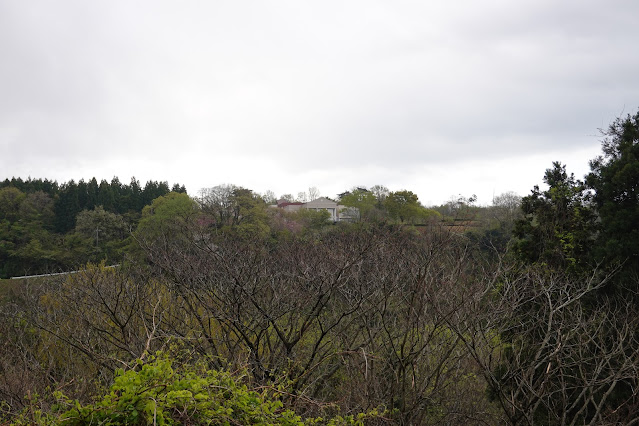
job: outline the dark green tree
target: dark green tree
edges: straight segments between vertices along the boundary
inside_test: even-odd
[[[78,202],[81,209],[87,209],[88,201],[88,184],[83,180],[85,179],[80,179],[78,183]]]
[[[114,199],[113,203],[113,207],[110,211],[117,213],[123,213],[128,210],[128,206],[123,203],[123,198],[126,194],[126,189],[117,176],[114,176],[111,181],[111,191],[113,195]]]
[[[78,195],[78,187],[74,180],[70,180],[70,181],[62,185],[55,204],[55,230],[60,233],[65,233],[71,230],[75,227],[75,218],[81,209],[79,204]]]
[[[169,187],[167,182],[160,182],[148,180],[142,192],[143,206],[151,204],[152,201],[161,196],[167,195],[170,192]]]
[[[54,222],[53,201],[49,195],[42,191],[25,194],[13,186],[0,189],[0,276],[4,277],[46,272],[58,268],[57,257],[59,250],[59,242],[57,236],[51,232]]]
[[[11,179],[6,179],[2,182],[0,182],[0,188],[12,186],[26,194],[41,191],[46,193],[52,197],[58,192],[58,185],[56,181],[51,181],[47,179],[36,179],[28,178],[25,182],[23,179],[14,177]]]
[[[180,185],[177,183],[175,183],[172,188],[171,191],[172,192],[181,193],[185,193],[187,192],[185,187],[184,185]]]
[[[586,183],[594,191],[592,199],[599,217],[598,235],[596,247],[596,256],[610,264],[624,263],[624,270],[639,272],[639,111],[633,116],[629,115],[624,118],[619,118],[612,123],[607,131],[602,132],[604,137],[602,144],[603,154],[590,162],[591,171],[586,178]]]
[[[93,210],[84,210],[77,215],[75,231],[91,243],[94,255],[93,261],[98,261],[105,258],[111,261],[118,260],[121,254],[120,249],[125,246],[125,241],[129,233],[128,227],[121,216],[115,213],[105,211],[100,205]]]
[[[539,186],[535,186],[530,195],[523,198],[521,205],[524,217],[515,223],[514,235],[518,240],[515,245],[516,252],[522,260],[533,263],[539,262],[562,269],[566,268],[575,272],[588,264],[590,252],[593,243],[595,218],[594,213],[586,201],[587,195],[585,184],[566,172],[566,166],[554,161],[552,168],[547,169],[543,181],[549,188],[543,192]]]
[[[112,186],[104,179],[100,182],[97,199],[97,204],[103,206],[104,209],[108,211],[113,211],[115,204],[115,195]]]
[[[99,190],[99,186],[96,178],[94,176],[87,185],[87,202],[86,209],[93,209],[97,205],[97,201]]]
[[[142,199],[141,195],[142,191],[139,180],[132,176],[129,188],[129,209],[136,211],[141,211],[143,207]]]

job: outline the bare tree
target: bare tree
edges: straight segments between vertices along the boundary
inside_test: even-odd
[[[156,342],[166,309],[170,309],[170,304],[157,281],[147,281],[131,275],[127,269],[90,266],[80,272],[69,275],[57,286],[47,289],[34,311],[33,323],[40,329],[48,333],[83,354],[96,364],[108,369],[119,368],[127,365],[132,360],[144,358],[144,354],[159,347]]]
[[[444,232],[425,237],[399,230],[372,232],[324,233],[321,242],[298,239],[266,243],[262,240],[220,237],[213,242],[146,248],[149,258],[187,313],[195,339],[189,340],[198,351],[229,360],[236,366],[248,366],[255,380],[265,385],[283,379],[290,381],[294,396],[291,402],[313,412],[312,400],[320,404],[339,401],[344,411],[367,409],[382,405],[396,409],[395,417],[403,424],[421,424],[487,420],[495,417],[496,412],[485,398],[477,397],[485,385],[459,336],[449,330],[444,316],[434,309],[433,303],[448,304],[449,287],[461,285],[471,277],[476,263],[469,260],[470,253],[462,240]],[[174,241],[197,241],[183,238]]]
[[[482,371],[494,398],[498,401],[511,424],[554,424],[563,425],[590,424],[635,423],[639,421],[637,413],[639,370],[639,343],[636,332],[639,326],[639,314],[635,303],[630,301],[622,303],[606,297],[598,292],[610,277],[601,277],[597,270],[589,279],[577,280],[560,273],[530,267],[523,270],[511,269],[500,269],[493,275],[493,279],[477,281],[473,290],[466,289],[466,295],[460,298],[466,308],[452,311],[446,321],[462,340]]]
[[[234,193],[237,188],[235,185],[229,184],[223,184],[209,188],[202,188],[200,191],[200,198],[199,200],[202,210],[214,216],[220,224],[227,224],[231,222],[234,214],[235,204],[233,198]]]
[[[516,220],[523,216],[521,209],[521,203],[522,197],[513,192],[507,192],[494,197],[492,205],[490,209],[491,213],[491,219],[496,220],[501,227],[511,231]]]
[[[277,200],[277,198],[275,194],[272,190],[267,190],[262,196],[263,199],[266,204],[276,204]]]
[[[312,201],[320,197],[320,192],[318,188],[313,186],[314,187],[309,187],[308,192],[308,200],[311,201]]]
[[[138,238],[145,259],[122,270],[93,267],[44,285],[26,287],[20,304],[7,304],[0,311],[0,330],[5,338],[0,349],[0,397],[14,405],[26,388],[14,372],[24,372],[35,389],[71,386],[82,378],[109,380],[115,367],[135,368],[133,361],[176,342],[215,368],[245,369],[254,385],[280,390],[283,401],[303,414],[320,414],[329,404],[343,415],[382,406],[391,410],[388,421],[397,424],[630,424],[638,422],[639,350],[639,311],[630,292],[628,301],[607,297],[602,290],[609,278],[598,271],[580,280],[539,266],[522,267],[498,256],[490,258],[471,244],[472,240],[436,227],[419,230],[379,226],[351,228],[333,227],[311,235],[275,239],[213,231],[201,214],[187,214],[150,238]]]

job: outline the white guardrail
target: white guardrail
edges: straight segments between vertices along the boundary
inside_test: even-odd
[[[73,271],[54,273],[45,274],[31,275],[12,277],[9,278],[11,279],[25,279],[43,277],[56,276],[61,275],[65,275],[77,273],[83,271],[81,270],[75,270],[77,271]],[[113,268],[118,267],[121,265],[117,264],[115,265],[105,266],[105,268]]]

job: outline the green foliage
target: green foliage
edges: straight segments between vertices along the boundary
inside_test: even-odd
[[[416,215],[420,207],[418,201],[418,196],[410,191],[403,191],[391,192],[386,199],[385,205],[390,217],[403,222]]]
[[[549,187],[546,191],[542,191],[536,185],[530,195],[523,198],[521,204],[524,217],[515,223],[514,234],[518,239],[515,246],[516,252],[520,259],[531,263],[538,262],[575,272],[588,268],[590,250],[593,242],[595,214],[586,202],[585,185],[571,174],[567,174],[565,165],[555,161],[552,168],[546,170],[544,181]]]
[[[261,197],[251,190],[233,185],[219,185],[215,187],[202,189],[200,201],[202,211],[215,228],[243,237],[256,236],[262,238],[269,234],[268,217],[266,210],[267,206]]]
[[[121,256],[121,252],[128,234],[128,227],[120,215],[106,211],[102,206],[98,206],[93,210],[84,210],[77,215],[75,232],[87,240],[91,241],[91,245],[95,254],[91,260],[96,261],[106,258],[113,260],[118,260]]]
[[[119,370],[109,392],[100,400],[93,404],[86,405],[66,400],[60,395],[62,401],[75,406],[61,415],[60,425],[80,425],[99,424],[103,425],[140,424],[174,425],[179,424],[273,424],[294,425],[301,424],[300,418],[289,410],[284,410],[280,401],[269,398],[268,392],[259,393],[248,389],[239,379],[227,372],[207,370],[205,365],[201,362],[191,366],[186,365],[175,371],[169,358],[161,357],[141,365],[137,369],[127,371]]]
[[[187,194],[171,192],[165,196],[161,196],[157,198],[149,205],[144,208],[142,213],[142,217],[135,233],[136,237],[148,240],[154,239],[169,235],[173,232],[178,231],[188,218],[192,216],[196,211],[197,205]]]
[[[21,220],[37,225],[49,231],[53,229],[54,207],[53,199],[47,194],[41,191],[39,191],[32,193],[28,193],[20,206],[19,216]]]
[[[158,353],[157,357],[150,357],[148,362],[139,361],[133,370],[118,370],[113,383],[104,395],[91,404],[85,404],[67,397],[61,392],[53,392],[58,401],[51,412],[34,409],[33,403],[14,421],[13,425],[32,424],[46,425],[53,424],[72,426],[95,425],[175,425],[248,424],[300,426],[305,425],[363,425],[364,419],[381,416],[377,410],[350,416],[329,418],[311,418],[304,421],[293,411],[285,408],[277,396],[284,390],[273,388],[250,389],[243,382],[243,376],[225,371],[208,369],[206,363],[201,360],[190,364],[184,364],[174,367],[174,362],[164,354]]]
[[[233,192],[231,201],[233,206],[232,223],[235,227],[235,231],[241,236],[246,237],[256,237],[261,238],[267,235],[269,231],[267,223],[266,205],[260,196],[245,188],[235,188]]]
[[[66,233],[74,228],[76,215],[81,211],[81,207],[79,203],[78,188],[75,182],[72,180],[61,186],[58,196],[55,203],[55,230],[60,233]]]
[[[552,415],[577,415],[575,422],[584,422],[579,416],[588,419],[606,403],[610,412],[622,411],[614,406],[623,406],[637,395],[633,389],[634,371],[621,380],[631,343],[636,341],[636,327],[630,326],[629,336],[623,330],[637,315],[615,310],[617,306],[635,307],[637,294],[639,265],[639,113],[614,121],[603,135],[602,148],[603,154],[590,162],[591,172],[584,183],[568,174],[564,165],[556,162],[545,174],[544,181],[549,187],[543,192],[536,185],[530,196],[522,198],[522,211],[526,217],[516,222],[514,234],[518,239],[515,245],[516,255],[522,260],[546,271],[564,271],[578,283],[591,283],[594,277],[604,277],[595,292],[588,290],[588,296],[576,294],[574,304],[577,313],[577,326],[567,326],[569,333],[561,333],[554,353],[571,347],[570,338],[580,326],[589,339],[576,342],[573,347],[579,348],[572,370],[569,374],[549,374],[548,377],[562,377],[561,381],[551,379],[546,386],[563,386],[563,397],[576,406],[584,394],[580,378],[572,372],[602,374],[609,369],[616,375],[614,385],[606,392],[595,390],[593,397],[602,399],[599,405],[593,403],[572,414],[560,410]],[[541,353],[535,346],[549,339],[544,337],[551,323],[550,319],[534,327],[527,326],[515,334],[519,337],[530,332],[530,337],[522,344],[520,359],[536,356]],[[543,316],[544,299],[532,304],[515,322],[523,324],[530,321],[522,315],[532,318]],[[562,284],[546,295],[548,300],[555,297],[561,298],[570,293],[570,284]],[[558,310],[569,304],[555,302],[551,315],[559,317]],[[556,357],[563,360],[557,365],[568,369],[568,357],[564,354]],[[606,332],[599,336],[599,321],[605,324]],[[595,367],[603,358],[607,368],[602,370]],[[624,342],[622,351],[617,351],[615,340]],[[602,337],[602,343],[592,344],[594,337]],[[566,389],[572,387],[577,390],[571,395]],[[589,361],[587,354],[590,349],[594,355]],[[554,364],[548,363],[546,375]],[[541,408],[536,413],[548,414]],[[569,318],[562,314],[561,318],[566,322]]]
[[[426,209],[419,203],[417,195],[410,191],[405,190],[389,193],[385,199],[384,204],[389,216],[393,219],[403,223],[407,222],[412,223],[423,223],[433,219],[437,219],[441,217],[439,213],[430,209]]]
[[[374,214],[377,209],[378,201],[377,197],[370,191],[358,188],[341,197],[340,204],[357,210],[359,219],[366,221],[374,220],[377,215]]]
[[[6,187],[0,190],[0,276],[9,276],[33,273],[57,267],[60,261],[60,255],[59,238],[50,231],[53,223],[53,202],[47,194],[41,191],[25,194],[13,187]]]
[[[25,196],[19,189],[10,186],[5,188],[0,189],[0,220],[16,221],[19,217],[20,206]]]
[[[329,212],[324,209],[318,210],[304,209],[300,209],[292,215],[301,222],[302,226],[308,229],[314,230],[318,230],[323,228],[331,224],[331,216]]]
[[[16,188],[25,193],[31,193],[41,191],[52,197],[56,194],[59,188],[56,181],[50,181],[47,179],[34,179],[30,178],[25,181],[22,178],[15,178],[10,179],[6,179],[0,183],[0,188],[3,188],[11,186]]]
[[[111,211],[115,208],[116,200],[117,188],[113,188],[106,180],[102,180],[99,186],[97,197],[97,204],[102,206]]]
[[[585,183],[566,173],[565,166],[554,162],[553,168],[546,171],[544,182],[550,187],[543,192],[536,185],[530,196],[522,198],[522,210],[525,217],[515,223],[514,234],[518,240],[515,247],[518,257],[527,262],[537,262],[575,272],[589,273],[595,266],[609,270],[622,269],[612,281],[624,284],[608,286],[609,289],[635,287],[639,266],[639,113],[615,120],[603,134],[602,148],[603,154],[590,162],[591,171],[586,177]]]
[[[596,252],[598,257],[609,263],[626,262],[626,269],[639,270],[639,111],[633,116],[628,115],[625,119],[619,118],[603,133],[605,137],[602,144],[603,154],[590,162],[591,172],[586,178],[587,185],[594,190],[593,202],[596,207],[600,221]]]
[[[17,178],[0,182],[0,277],[46,273],[72,269],[89,261],[97,261],[107,258],[116,262],[122,257],[122,253],[127,244],[128,227],[138,222],[142,208],[158,197],[166,195],[170,190],[167,182],[148,181],[143,190],[135,177],[128,186],[122,183],[115,177],[109,182],[103,179],[99,185],[95,177],[87,182],[81,180],[77,183],[73,180],[59,185],[54,181],[35,179],[24,180]],[[185,188],[176,184],[174,188],[185,194]]]

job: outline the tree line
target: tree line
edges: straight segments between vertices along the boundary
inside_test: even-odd
[[[143,207],[158,197],[173,191],[185,193],[185,187],[175,184],[171,189],[167,182],[149,181],[142,187],[139,181],[132,177],[130,184],[123,184],[115,176],[110,182],[103,180],[98,184],[96,179],[65,182],[61,184],[45,179],[31,179],[11,178],[0,182],[0,277],[55,272],[72,269],[88,261],[99,261],[106,258],[115,263],[121,256],[122,241],[128,236],[130,228],[139,220]],[[119,239],[118,247],[106,245]]]

